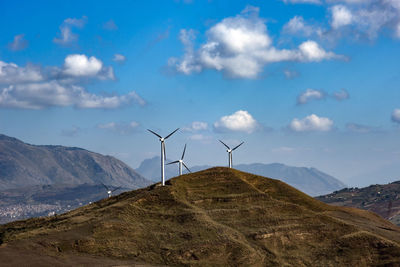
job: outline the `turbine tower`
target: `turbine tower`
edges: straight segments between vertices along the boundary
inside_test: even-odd
[[[111,197],[113,192],[121,188],[122,187],[118,187],[112,190],[104,184],[102,182],[103,187],[104,186],[107,191],[108,197]]]
[[[232,149],[230,147],[220,140],[219,140],[227,149],[229,160],[228,158],[229,164],[229,168],[232,168],[232,152],[235,150],[245,142],[243,142],[241,143]]]
[[[164,141],[167,139],[177,131],[180,129],[178,128],[164,138],[155,132],[149,129],[147,130],[152,133],[158,137],[161,143],[161,178],[162,186],[166,185],[165,184],[165,162],[166,158],[165,145]]]
[[[179,174],[181,177],[182,173],[182,165],[190,172],[191,172],[189,168],[185,165],[184,161],[183,161],[186,149],[186,144],[185,144],[182,156],[180,160],[174,161],[167,164],[168,165],[172,164],[179,163]]]

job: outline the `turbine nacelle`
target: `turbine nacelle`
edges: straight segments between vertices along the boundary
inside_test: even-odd
[[[227,152],[229,157],[228,160],[229,168],[232,168],[232,152],[242,145],[244,142],[241,143],[235,147],[231,149],[230,147],[220,140],[219,141],[227,148],[226,152]]]
[[[168,163],[167,165],[178,163],[179,163],[179,175],[182,175],[182,166],[186,168],[189,172],[191,172],[189,168],[186,165],[183,160],[185,155],[186,148],[186,144],[185,143],[184,149],[182,154],[181,159]]]
[[[149,129],[147,130],[158,137],[160,142],[161,142],[161,180],[163,187],[165,184],[165,172],[164,167],[165,169],[165,165],[164,161],[166,160],[165,143],[166,138],[167,139],[177,131],[180,129],[178,128],[172,132],[168,135],[164,137],[163,137],[157,133]]]

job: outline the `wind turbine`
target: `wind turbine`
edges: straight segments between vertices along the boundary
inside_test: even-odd
[[[245,142],[243,142],[241,143],[232,149],[230,147],[220,140],[219,140],[227,149],[229,160],[228,158],[229,162],[229,168],[232,168],[232,152],[235,150]]]
[[[165,184],[165,163],[164,163],[166,159],[165,145],[164,141],[167,139],[177,131],[180,129],[178,128],[164,138],[155,132],[149,129],[147,130],[152,133],[158,137],[161,143],[161,178],[162,186],[166,185]]]
[[[185,144],[182,156],[180,160],[174,161],[167,164],[168,165],[172,164],[179,163],[179,175],[182,175],[182,165],[190,172],[191,172],[190,170],[185,164],[183,160],[185,154],[186,148],[186,144]]]
[[[113,192],[121,188],[122,187],[118,187],[112,190],[104,184],[102,182],[103,187],[104,186],[107,191],[108,197],[111,197]]]

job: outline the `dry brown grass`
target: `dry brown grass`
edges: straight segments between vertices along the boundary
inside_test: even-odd
[[[344,266],[381,265],[400,266],[400,228],[370,212],[347,208],[329,206],[306,195],[282,182],[226,168],[213,168],[203,171],[171,179],[166,187],[156,186],[124,193],[118,196],[100,201],[57,217],[34,219],[7,224],[0,227],[0,233],[3,244],[0,248],[0,259],[16,251],[26,259],[48,257],[62,263],[71,263],[76,259],[95,260],[103,257],[107,259],[106,267],[123,261],[128,265],[139,261],[148,264],[202,266],[251,266]]]

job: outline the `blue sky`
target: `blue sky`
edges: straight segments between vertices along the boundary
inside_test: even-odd
[[[233,146],[244,140],[245,144],[233,156],[234,163],[279,162],[291,165],[314,167],[333,175],[349,185],[358,186],[400,180],[400,143],[399,139],[400,109],[399,71],[400,17],[400,3],[395,0],[350,0],[190,1],[165,1],[0,1],[0,31],[0,131],[33,144],[57,144],[80,147],[117,157],[135,168],[145,159],[159,154],[159,141],[145,130],[150,128],[164,135],[179,127],[180,131],[167,140],[167,157],[173,159],[178,158],[184,145],[188,144],[186,159],[187,165],[227,165],[225,148],[217,141],[221,139]]]

